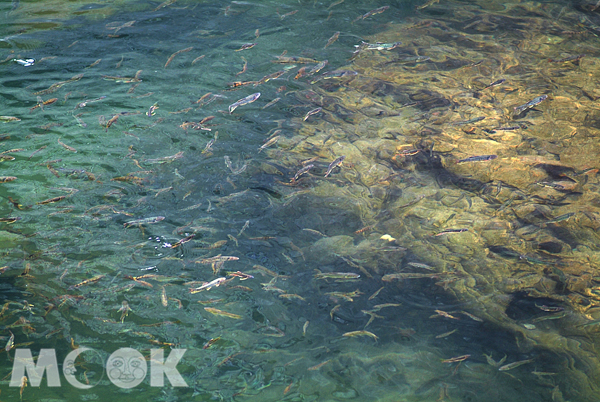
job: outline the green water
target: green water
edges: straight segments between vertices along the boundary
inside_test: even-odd
[[[0,357],[0,385],[3,401],[20,399],[19,388],[8,386],[16,348],[55,349],[61,371],[63,358],[77,346],[95,349],[96,357],[77,361],[77,381],[96,385],[88,391],[75,388],[62,379],[61,387],[25,387],[22,400],[118,400],[341,401],[592,401],[598,398],[598,247],[597,108],[598,41],[600,17],[593,4],[535,2],[325,2],[313,1],[205,2],[180,0],[167,5],[156,2],[19,1],[0,3],[0,116],[0,131],[2,159],[0,176],[17,178],[0,184],[0,244],[2,255],[0,333],[9,350]],[[152,387],[148,379],[130,390],[111,384],[102,364],[118,348],[134,348],[149,360],[150,348],[187,349],[177,367],[188,387]],[[543,94],[550,97],[518,116],[513,109]],[[403,43],[390,50],[360,48],[361,42]],[[228,112],[231,104],[259,91],[259,99]],[[189,291],[218,278],[229,280],[206,291]],[[219,266],[200,261],[218,256],[238,257]],[[325,59],[329,63],[313,76],[300,75]],[[353,279],[327,278],[333,271],[361,275]],[[351,71],[338,79],[323,74],[337,70]],[[238,271],[254,277],[247,280],[227,274]],[[293,179],[301,168],[313,164],[308,173]],[[281,64],[284,57],[312,58]],[[555,61],[585,53],[579,61]],[[343,155],[341,167],[329,165]],[[16,61],[35,59],[30,67]],[[478,163],[464,159],[484,155]],[[233,316],[214,315],[214,308]]]

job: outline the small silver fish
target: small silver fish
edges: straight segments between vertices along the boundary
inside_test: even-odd
[[[324,177],[328,177],[334,168],[341,165],[345,158],[345,156],[341,156],[337,158],[329,165],[329,166]]]
[[[313,75],[320,71],[328,64],[328,60],[325,60],[319,63],[311,69],[308,73],[308,75]]]
[[[526,110],[527,110],[536,106],[548,98],[548,95],[541,95],[526,103],[522,105],[515,107],[514,106],[515,114],[518,115],[522,113]]]
[[[279,135],[274,137],[269,140],[258,149],[258,153],[259,153],[266,148],[275,143],[276,143],[281,136],[280,137]]]
[[[218,287],[227,280],[226,279],[225,277],[221,277],[212,281],[204,283],[204,284],[199,287],[190,289],[190,293],[194,294],[204,290],[209,290],[214,287]]]
[[[132,226],[137,226],[141,225],[157,223],[165,219],[165,217],[163,216],[155,216],[157,217],[152,217],[139,219],[131,221],[124,223],[124,228],[128,228]]]
[[[257,92],[239,100],[229,106],[229,113],[231,114],[237,107],[252,103],[253,102],[257,100],[261,95],[261,93]]]
[[[358,75],[358,72],[351,70],[333,70],[335,71],[330,71],[323,74],[315,80],[310,83],[313,84],[321,80],[329,79],[340,78],[350,77]]]
[[[320,107],[313,109],[306,113],[305,117],[304,115],[303,121],[305,121],[311,116],[317,114],[322,111],[322,108]]]
[[[21,65],[21,66],[28,67],[34,65],[35,61],[34,59],[12,59],[12,61],[13,61]]]
[[[291,181],[294,182],[302,175],[306,173],[312,168],[315,166],[312,164],[310,164],[300,169],[295,175]]]

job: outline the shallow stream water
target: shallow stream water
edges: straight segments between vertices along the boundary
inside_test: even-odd
[[[599,182],[598,177],[600,7],[593,2],[407,1],[167,1],[17,1],[0,3],[0,290],[0,342],[6,342],[0,365],[0,387],[4,400],[52,400],[337,401],[597,401],[599,396],[600,358],[596,345],[600,328]],[[186,350],[176,366],[186,386],[155,386],[148,375],[131,388],[115,380],[110,354],[123,347],[139,351],[147,368],[156,360],[150,349]],[[9,386],[19,350],[55,350],[61,386]],[[75,386],[63,374],[68,353],[90,347],[73,362]],[[134,358],[122,370],[134,373]]]

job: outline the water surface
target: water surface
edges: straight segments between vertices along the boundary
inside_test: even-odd
[[[64,382],[60,388],[26,387],[22,399],[103,400],[114,398],[185,400],[329,401],[350,399],[391,401],[492,400],[597,400],[597,248],[598,210],[596,85],[599,12],[594,4],[538,2],[289,2],[14,2],[1,5],[0,49],[2,124],[1,244],[3,251],[2,334],[9,350],[2,369],[4,394],[17,399],[20,388],[8,386],[15,348],[54,348],[60,360],[76,347],[90,347],[99,353],[76,362],[78,382],[98,384],[86,392]],[[150,348],[187,349],[177,367],[188,386],[157,388],[147,380],[127,391],[110,383],[102,364],[118,348],[134,348],[149,358]],[[234,109],[230,105],[257,92],[261,96]],[[220,278],[226,278],[204,291],[191,291]]]

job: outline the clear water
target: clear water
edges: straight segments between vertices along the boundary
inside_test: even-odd
[[[598,13],[592,4],[469,2],[325,2],[313,1],[199,2],[179,0],[168,5],[155,2],[19,1],[0,3],[1,116],[0,133],[3,156],[0,175],[17,177],[0,185],[2,267],[2,332],[8,351],[0,366],[2,398],[12,400],[107,400],[126,397],[131,400],[366,401],[592,401],[598,398],[597,308],[598,224],[597,133]],[[118,348],[134,348],[148,358],[150,348],[187,349],[177,367],[188,387],[152,387],[148,379],[130,390],[110,383],[102,364]],[[59,363],[76,346],[95,349],[97,356],[77,361],[77,380],[97,386],[83,391],[64,382],[57,387],[8,387],[15,349],[55,348]],[[276,63],[287,56],[329,62],[320,73],[296,78],[301,67],[313,68],[317,62]],[[545,93],[550,97],[517,116],[514,108]],[[258,91],[261,97],[228,113],[229,105]],[[357,48],[362,43],[403,43],[390,50]],[[220,255],[239,258],[214,267],[199,261]],[[225,276],[228,282],[194,294],[189,290]],[[359,273],[359,279],[335,279],[323,273]],[[321,74],[338,70],[357,72],[337,78]],[[343,155],[345,160],[325,177],[331,162]],[[293,181],[295,173],[312,163],[310,171]],[[238,271],[254,276],[248,280],[226,274]],[[235,316],[211,315],[211,307]],[[281,70],[279,78],[262,79]],[[30,67],[18,61],[35,59]]]

